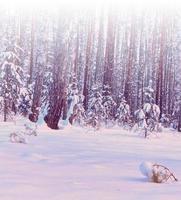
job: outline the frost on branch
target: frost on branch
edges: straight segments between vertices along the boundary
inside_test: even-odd
[[[141,162],[140,169],[141,173],[148,178],[148,180],[152,182],[159,183],[169,182],[178,181],[178,180],[172,172],[166,167],[162,165],[154,163],[148,162],[143,162],[142,164]]]

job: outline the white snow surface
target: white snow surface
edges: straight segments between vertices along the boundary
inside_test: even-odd
[[[16,129],[21,129],[21,125],[13,125],[13,123],[0,123],[0,196],[2,200],[98,200],[168,200],[181,200],[181,182],[159,184],[150,182],[142,175],[139,169],[140,164],[145,161],[163,164],[173,171],[177,178],[181,181],[181,135],[174,133],[170,133],[164,132],[157,137],[153,137],[146,139],[129,132],[124,131],[119,128],[109,129],[103,129],[96,132],[76,127],[67,127],[62,130],[51,130],[44,125],[38,128],[38,136],[29,136],[28,140],[28,144],[11,143],[8,135]]]

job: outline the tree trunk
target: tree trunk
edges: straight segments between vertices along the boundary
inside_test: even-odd
[[[3,115],[4,119],[4,122],[8,121],[7,120],[7,110],[8,112],[7,105],[7,101],[8,100],[4,99],[4,117]]]
[[[34,48],[35,32],[35,21],[34,16],[32,16],[31,27],[31,41],[30,54],[30,58],[29,73],[29,79],[28,83],[31,84],[32,82],[33,75],[34,61]]]
[[[110,87],[112,94],[113,86],[113,79],[114,61],[115,43],[115,18],[116,17],[112,16],[111,10],[108,16],[107,32],[106,49],[105,57],[104,72],[103,82],[103,86],[106,85]]]
[[[37,122],[39,114],[41,103],[41,95],[42,91],[43,79],[43,75],[41,74],[39,74],[36,78],[34,90],[33,97],[33,104],[32,102],[31,112],[29,116],[30,121],[35,122]]]
[[[129,105],[131,105],[132,94],[131,90],[132,82],[132,73],[133,67],[134,55],[133,51],[135,50],[135,32],[134,17],[132,14],[131,20],[130,37],[129,41],[130,40],[128,56],[127,64],[126,66],[127,68],[125,84],[124,93],[125,98]],[[132,110],[132,107],[129,108]]]
[[[62,112],[63,108],[64,98],[65,89],[63,85],[63,82],[58,81],[53,83],[51,88],[50,97],[49,107],[47,115],[44,118],[44,119],[47,124],[47,126],[53,129],[59,129],[58,125],[60,117],[61,117]]]
[[[101,84],[102,82],[103,66],[104,62],[103,64],[104,58],[104,25],[103,21],[104,21],[103,15],[103,11],[102,10],[100,17],[99,25],[98,40],[97,48],[96,63],[95,75],[94,82],[97,84]]]
[[[93,20],[90,20],[88,29],[87,48],[86,46],[86,60],[84,74],[84,83],[83,88],[84,102],[83,100],[84,109],[87,110],[88,108],[88,103],[89,87],[90,70],[91,60],[91,51],[93,39],[93,27],[94,23]]]
[[[162,19],[161,24],[161,28],[160,45],[160,50],[159,61],[159,65],[157,73],[157,78],[156,95],[156,104],[158,104],[160,108],[160,117],[162,116],[163,110],[163,77],[164,63],[164,59],[165,55],[164,57],[165,40],[165,21],[163,17]]]
[[[181,132],[181,103],[180,104],[179,108],[180,107],[179,109],[178,118],[178,132]]]
[[[54,59],[53,67],[52,72],[53,70],[53,78],[50,89],[49,90],[49,103],[47,115],[43,118],[47,124],[47,126],[53,129],[59,129],[59,128],[58,124],[61,117],[66,96],[66,90],[65,77],[62,76],[67,76],[67,74],[64,74],[65,66],[67,66],[65,62],[67,60],[65,59],[67,50],[66,49],[66,45],[64,39],[65,39],[63,33],[67,30],[63,21],[64,20],[63,16],[59,17],[57,27],[57,31],[54,38],[54,48],[53,61]]]

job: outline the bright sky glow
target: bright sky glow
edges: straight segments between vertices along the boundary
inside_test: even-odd
[[[59,8],[65,7],[67,9],[71,8],[76,9],[81,9],[88,8],[93,9],[97,7],[100,7],[114,5],[118,8],[123,9],[128,9],[132,8],[137,9],[164,9],[181,8],[181,0],[0,0],[0,6],[3,7],[10,9],[15,9],[15,10],[19,9],[26,10],[37,10],[41,9],[49,11],[55,11]]]

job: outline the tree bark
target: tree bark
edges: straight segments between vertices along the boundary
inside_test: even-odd
[[[114,62],[115,44],[115,18],[110,10],[108,17],[107,32],[106,48],[104,69],[103,86],[106,85],[110,87],[112,94],[113,86],[113,78]]]
[[[89,26],[88,29],[87,45],[86,50],[86,60],[84,74],[84,83],[83,88],[84,102],[83,100],[84,109],[87,110],[88,108],[88,103],[89,87],[90,72],[91,58],[91,51],[93,39],[93,28],[94,24],[93,19],[90,20],[88,26]]]
[[[31,27],[31,41],[30,54],[30,58],[29,73],[29,79],[28,83],[31,84],[32,82],[33,75],[34,61],[34,48],[35,32],[35,20],[34,16],[32,16]]]

